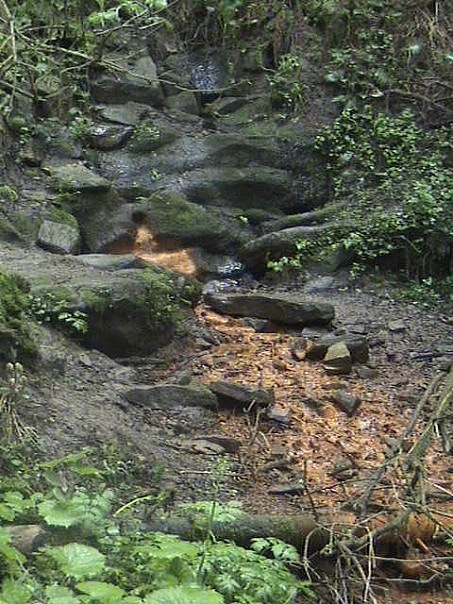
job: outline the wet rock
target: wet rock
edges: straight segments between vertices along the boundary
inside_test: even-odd
[[[213,410],[217,409],[217,401],[216,397],[209,389],[202,386],[170,384],[163,384],[152,386],[138,386],[131,388],[124,392],[124,396],[130,403],[142,405],[148,408],[165,410],[177,407],[202,407]]]
[[[191,201],[206,205],[231,206],[245,209],[256,208],[264,208],[270,210],[284,210],[290,207],[293,202],[293,193],[292,182],[289,174],[286,170],[260,165],[252,167],[208,167],[200,169],[195,169],[188,173],[183,184],[183,191]]]
[[[228,407],[237,406],[247,407],[253,404],[262,407],[267,407],[274,404],[275,398],[272,390],[259,388],[253,388],[224,381],[209,383],[209,389],[216,395],[219,405]]]
[[[94,77],[90,84],[90,91],[95,101],[101,103],[125,103],[132,101],[158,107],[162,106],[164,97],[157,74],[156,66],[150,56],[145,51],[137,55],[126,56],[119,53],[113,53],[107,57],[109,61],[118,65],[119,71],[106,71]]]
[[[80,231],[76,222],[75,226],[45,219],[42,223],[38,233],[37,244],[41,247],[55,253],[64,254],[75,254],[79,251],[80,245]]]
[[[338,390],[333,393],[332,397],[335,403],[349,416],[354,415],[359,406],[361,402],[360,397]]]
[[[120,126],[108,125],[97,125],[91,129],[89,134],[88,139],[92,147],[101,151],[109,151],[118,149],[125,145],[133,133],[133,128],[125,128]]]
[[[323,366],[327,373],[332,374],[345,374],[350,373],[352,366],[352,357],[345,343],[341,341],[332,345],[328,348],[323,361]]]
[[[330,323],[334,316],[334,309],[331,304],[322,302],[304,301],[296,296],[266,293],[252,293],[248,294],[232,293],[230,294],[215,294],[207,298],[207,303],[218,312],[235,316],[249,316],[274,321],[281,324],[292,325],[324,324]]]
[[[329,347],[340,342],[344,343],[350,353],[353,362],[362,363],[367,363],[369,359],[368,343],[366,337],[356,334],[346,334],[340,335],[328,334],[314,341],[310,342],[307,349],[306,358],[312,360],[321,360],[325,355]]]

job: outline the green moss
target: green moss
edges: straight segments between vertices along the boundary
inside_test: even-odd
[[[54,222],[65,224],[69,226],[78,229],[78,224],[77,219],[70,213],[64,209],[59,207],[52,207],[48,212],[48,219]]]

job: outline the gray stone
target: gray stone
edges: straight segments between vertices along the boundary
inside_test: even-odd
[[[393,320],[388,323],[388,329],[392,332],[403,332],[406,328],[405,323],[403,320],[397,319],[398,320]]]
[[[215,410],[217,406],[217,401],[216,397],[209,389],[202,386],[170,384],[161,384],[152,386],[137,386],[124,392],[124,396],[130,403],[142,405],[148,408],[155,409],[171,409],[177,407],[203,407],[209,409]]]
[[[333,393],[332,397],[336,404],[349,416],[354,415],[359,406],[361,402],[360,397],[338,390]]]
[[[329,347],[334,344],[341,342],[345,344],[351,355],[353,362],[363,363],[367,363],[369,359],[368,343],[366,337],[356,334],[348,334],[340,335],[328,334],[310,343],[307,349],[307,358],[311,360],[321,360],[325,355]]]
[[[269,494],[280,495],[295,495],[303,493],[306,489],[305,484],[303,478],[287,484],[275,485],[269,489]]]
[[[80,233],[78,227],[63,223],[45,220],[42,223],[38,233],[37,244],[43,248],[56,253],[67,254],[75,254],[79,251],[80,245]]]
[[[105,71],[91,80],[90,87],[91,94],[96,102],[120,104],[132,101],[158,107],[162,105],[164,99],[155,64],[151,58],[145,51],[129,58],[123,54],[115,53],[105,58],[118,66],[118,71]]]
[[[149,106],[140,103],[130,102],[123,104],[100,106],[97,109],[99,116],[106,121],[127,126],[134,126],[138,124],[148,115],[153,111]]]
[[[87,266],[101,270],[112,270],[112,271],[146,267],[150,265],[133,254],[82,254],[75,258],[77,261]]]
[[[177,94],[175,94],[167,98],[165,102],[166,105],[170,111],[178,111],[195,115],[199,115],[200,111],[197,100],[194,93],[188,91],[184,91]]]
[[[291,410],[289,409],[279,408],[275,407],[271,407],[266,414],[269,420],[273,420],[286,426],[290,424],[292,416]]]
[[[316,292],[325,291],[331,289],[334,283],[334,278],[330,276],[321,276],[311,279],[304,285],[303,290],[304,293],[312,293]]]
[[[224,381],[209,383],[209,389],[216,395],[219,405],[228,407],[239,405],[246,407],[253,404],[263,407],[268,407],[274,403],[274,394],[272,390],[257,388],[253,388]]]
[[[88,168],[81,163],[71,163],[58,166],[51,166],[48,169],[53,180],[53,188],[70,192],[88,191],[93,192],[108,191],[111,187],[111,183],[92,170]]]
[[[358,376],[362,379],[373,379],[379,376],[379,371],[375,368],[363,366],[357,368],[357,372]]]
[[[214,115],[225,115],[233,113],[243,107],[247,103],[247,99],[243,97],[221,97],[209,105],[210,112]]]
[[[350,373],[352,366],[352,360],[350,352],[344,342],[339,342],[330,346],[327,351],[323,360],[323,365],[327,373],[334,374],[345,374]]]
[[[234,293],[219,293],[208,297],[206,301],[213,309],[219,312],[235,316],[248,316],[271,320],[282,324],[293,325],[325,324],[331,322],[334,317],[334,307],[328,303],[302,300],[296,296],[292,295],[264,293],[252,293],[248,294]]]
[[[183,278],[163,269],[149,266],[146,271],[139,269],[129,269],[114,271],[97,270],[94,274],[86,271],[77,277],[76,271],[71,270],[67,277],[59,277],[58,285],[44,284],[38,273],[32,276],[30,285],[32,294],[41,297],[50,294],[61,304],[60,312],[65,311],[72,315],[78,311],[86,314],[88,329],[86,334],[75,333],[69,329],[69,335],[74,335],[87,346],[101,351],[113,357],[148,354],[171,340],[176,326],[175,317],[170,314],[166,315],[160,295],[150,284],[154,281],[158,284],[161,279],[169,289],[169,294],[176,300],[190,296],[189,292],[185,292],[187,281]],[[160,319],[155,320],[160,313]]]
[[[238,452],[242,443],[238,439],[220,434],[209,434],[207,435],[200,435],[199,439],[200,438],[208,442],[217,444],[221,446],[226,452],[230,453],[234,453]]]
[[[310,241],[325,230],[325,226],[301,226],[281,230],[263,235],[245,244],[240,251],[240,255],[246,264],[253,269],[259,269],[266,268],[268,259],[279,258],[286,255],[293,255],[296,251],[296,245],[302,241],[306,240]]]
[[[93,148],[103,151],[109,151],[118,149],[125,145],[129,138],[132,136],[133,128],[111,125],[97,125],[91,129],[89,134],[88,139]]]

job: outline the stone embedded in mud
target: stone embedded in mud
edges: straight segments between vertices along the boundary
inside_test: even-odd
[[[206,301],[215,311],[235,316],[256,317],[287,325],[297,325],[326,324],[331,322],[335,313],[334,308],[331,304],[323,302],[305,301],[293,295],[264,293],[234,293],[230,294],[216,294],[209,296]]]
[[[275,399],[273,391],[269,389],[255,388],[245,386],[225,381],[218,381],[210,384],[209,388],[216,396],[220,406],[237,406],[235,405],[248,406],[254,404],[263,407],[267,407],[274,404]]]
[[[327,373],[334,374],[345,374],[350,373],[352,366],[352,357],[347,347],[344,342],[337,342],[329,347],[323,360],[324,361],[323,365]]]
[[[161,384],[152,386],[137,386],[128,390],[123,394],[130,403],[142,405],[152,409],[169,409],[177,407],[201,407],[214,410],[217,408],[217,400],[215,395],[207,388],[200,385],[196,385]]]

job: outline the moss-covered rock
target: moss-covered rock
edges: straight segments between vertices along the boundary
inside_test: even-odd
[[[32,285],[32,294],[40,300],[53,300],[52,322],[67,331],[69,335],[74,335],[86,345],[100,350],[112,356],[125,356],[133,354],[145,354],[153,351],[170,340],[175,330],[181,316],[182,309],[189,307],[199,298],[201,286],[197,281],[185,279],[173,273],[157,267],[150,267],[146,269],[127,269],[117,272],[97,271],[95,275],[70,279],[62,286],[43,284]],[[86,327],[81,323],[77,323],[78,319],[86,321]],[[78,330],[73,328],[78,325],[85,327]]]

